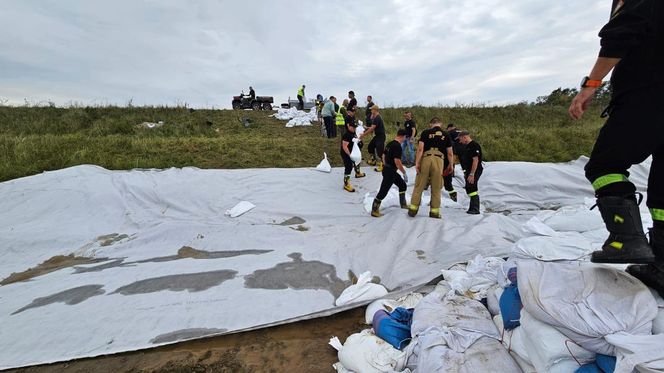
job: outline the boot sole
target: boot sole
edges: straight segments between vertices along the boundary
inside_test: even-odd
[[[619,264],[651,264],[655,262],[655,257],[608,257],[602,257],[596,253],[603,254],[603,251],[597,251],[592,253],[591,258],[591,262],[596,263]]]

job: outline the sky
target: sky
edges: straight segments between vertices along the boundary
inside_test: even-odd
[[[232,97],[252,85],[258,95],[274,96],[277,105],[296,96],[298,86],[305,84],[308,99],[320,95],[343,97],[353,89],[362,103],[368,93],[382,106],[437,105],[502,105],[533,100],[559,87],[576,87],[591,68],[599,49],[598,31],[608,20],[612,0],[356,0],[350,1],[232,0],[3,0],[0,15],[0,104],[66,105],[185,105],[196,108],[230,108]]]

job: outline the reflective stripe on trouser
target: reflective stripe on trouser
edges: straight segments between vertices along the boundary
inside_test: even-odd
[[[474,192],[472,192],[467,195],[470,197],[477,196],[478,194],[478,192],[476,191]]]
[[[651,215],[653,220],[662,221],[664,221],[664,209],[659,209],[651,208],[650,211]]]
[[[610,174],[599,177],[592,182],[592,185],[595,191],[597,191],[602,188],[608,185],[621,182],[629,182],[627,176],[620,174]]]
[[[430,184],[431,196],[431,201],[430,205],[432,210],[440,207],[441,201],[442,175],[442,170],[443,162],[442,158],[435,156],[424,156],[421,161],[420,168],[420,172],[416,178],[415,187],[411,199],[411,210],[416,210],[419,206],[421,202],[421,196],[426,185]]]

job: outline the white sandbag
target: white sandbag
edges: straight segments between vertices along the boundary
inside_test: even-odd
[[[529,235],[550,236],[555,236],[559,234],[550,227],[544,223],[536,215],[526,222],[522,227],[523,232]]]
[[[335,306],[340,306],[348,304],[380,298],[388,294],[387,290],[383,285],[371,283],[372,276],[370,271],[368,271],[361,274],[358,278],[357,283],[352,285],[345,289],[335,301]]]
[[[617,358],[616,367],[614,373],[631,373],[635,367],[637,371],[643,373],[659,373],[664,372],[664,339],[664,334],[654,335],[633,335],[624,332],[620,332],[615,334],[606,336],[606,340],[617,348]]]
[[[225,215],[230,216],[228,217],[234,218],[239,216],[247,212],[256,207],[255,205],[250,202],[246,201],[241,201],[232,208],[228,210],[226,210]]]
[[[356,136],[361,136],[365,131],[364,123],[360,120],[357,121],[357,126],[355,129]]]
[[[520,239],[515,245],[513,249],[514,254],[517,258],[528,259],[536,259],[542,261],[575,260],[581,259],[589,255],[593,250],[591,242],[578,232],[564,232],[553,237],[543,236],[533,236]]]
[[[555,328],[536,319],[526,311],[522,309],[520,321],[521,325],[517,328],[522,333],[524,346],[527,353],[528,361],[536,368],[538,372],[552,372],[561,373],[572,372],[579,368],[578,360],[581,364],[591,363],[595,358],[595,353],[589,351],[572,342]]]
[[[545,217],[538,215],[544,224],[550,227],[554,230],[560,232],[572,231],[577,232],[584,232],[604,228],[604,224],[600,214],[597,209],[591,211],[586,205],[581,205],[579,206],[565,206],[557,210],[551,214]]]
[[[405,368],[406,358],[406,354],[396,349],[373,333],[371,329],[366,329],[361,332],[353,334],[347,338],[341,349],[338,352],[339,361],[344,368],[350,371],[360,373],[380,373],[385,372],[400,371]]]
[[[331,172],[332,168],[329,162],[326,152],[324,152],[324,157],[322,161],[317,165],[315,169],[318,171],[329,173]]]
[[[489,289],[487,293],[487,307],[489,311],[492,316],[500,315],[500,310],[499,301],[501,296],[503,292],[503,288],[498,285],[496,285]]]
[[[510,354],[515,361],[521,369],[523,373],[538,373],[534,366],[523,359],[518,355],[510,350]]]
[[[460,295],[465,295],[477,300],[486,298],[488,289],[497,284],[497,273],[499,269],[505,261],[503,259],[490,257],[484,259],[481,255],[477,255],[474,259],[469,261],[464,271],[458,270],[443,270],[442,273],[444,278],[450,285],[455,292]]]
[[[360,140],[356,138],[353,139],[354,146],[353,146],[351,151],[350,158],[355,164],[359,164],[361,162],[362,158],[361,150],[357,144]]]
[[[562,333],[588,351],[616,357],[616,350],[604,337],[619,332],[626,332],[635,336],[651,334],[652,321],[657,314],[657,305],[648,288],[639,281],[623,271],[611,267],[582,262],[560,263],[548,263],[535,260],[519,260],[517,272],[520,296],[525,310],[536,319],[555,327]]]
[[[653,321],[652,334],[664,334],[664,297],[663,299],[655,289],[649,288],[656,302],[658,307],[658,311],[657,315]]]
[[[501,315],[497,315],[492,319],[500,334],[503,346],[515,355],[516,355],[524,362],[528,365],[532,366],[532,363],[525,346],[527,342],[524,336],[523,329],[519,326],[511,330],[504,330],[503,320]]]
[[[424,297],[424,295],[420,293],[416,292],[412,292],[401,297],[396,299],[397,307],[402,307],[408,309],[415,308]]]

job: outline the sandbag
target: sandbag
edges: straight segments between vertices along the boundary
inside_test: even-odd
[[[617,349],[607,341],[609,336],[615,333],[624,332],[634,336],[651,334],[652,321],[657,314],[657,305],[650,291],[639,281],[623,271],[611,267],[582,262],[562,263],[548,263],[535,260],[519,260],[517,264],[519,290],[524,308],[531,316],[555,328],[588,351],[616,357]]]
[[[515,285],[511,285],[504,289],[499,301],[500,313],[503,320],[503,326],[505,330],[510,330],[515,328],[520,325],[520,316],[522,305],[521,299],[519,295],[518,287]]]
[[[459,269],[443,270],[442,273],[445,280],[457,294],[471,297],[474,299],[479,300],[487,297],[488,290],[497,283],[497,273],[505,261],[501,258],[490,257],[484,258],[478,254],[474,259],[470,260],[464,270]]]
[[[543,261],[578,260],[588,256],[593,249],[590,241],[581,234],[577,232],[564,232],[552,237],[546,236],[535,236],[523,238],[517,241],[513,249],[514,254],[517,258],[526,259],[535,259]]]
[[[497,285],[489,289],[487,293],[487,308],[492,316],[500,315],[500,311],[499,300],[503,290],[500,286]]]
[[[354,142],[354,146],[353,146],[351,151],[350,158],[355,164],[359,164],[361,162],[362,158],[361,150],[357,144],[359,141],[359,139],[355,138],[352,141]]]
[[[401,371],[405,367],[406,357],[405,353],[394,348],[388,343],[376,336],[369,328],[359,333],[355,333],[348,337],[343,345],[338,352],[338,357],[339,361],[344,368],[353,372],[361,373],[377,373],[397,371]]]
[[[374,332],[377,336],[389,343],[396,349],[401,349],[406,346],[411,339],[411,331],[410,327],[412,320],[413,309],[409,310],[399,307],[389,314],[387,311],[381,310],[375,313],[372,324]]]
[[[573,231],[574,232],[585,232],[595,230],[600,228],[604,228],[604,223],[598,210],[590,210],[589,206],[583,205],[578,206],[566,206],[554,211],[544,211],[537,216],[544,223],[556,231],[561,232]]]
[[[352,285],[345,289],[335,301],[335,306],[340,306],[348,304],[380,298],[388,294],[387,290],[383,285],[371,283],[372,276],[370,271],[368,271],[361,274],[358,278],[357,283]]]
[[[501,340],[504,347],[510,351],[513,355],[517,355],[527,366],[532,366],[532,363],[525,346],[526,340],[522,328],[518,327],[508,331],[504,330],[503,320],[500,315],[496,315],[492,320],[498,329],[501,336]],[[522,362],[517,361],[520,366]]]
[[[315,169],[318,171],[329,173],[330,173],[332,169],[330,164],[326,153],[324,151],[324,157],[322,161],[317,165]]]

